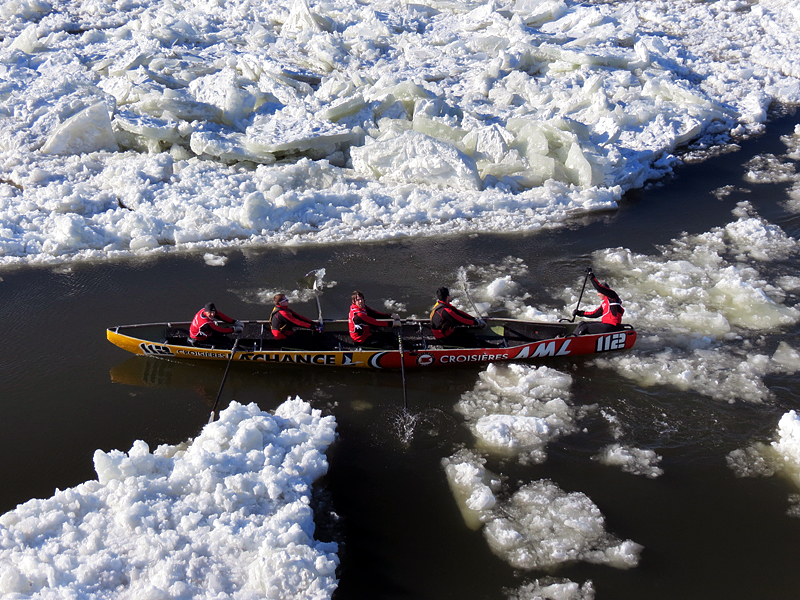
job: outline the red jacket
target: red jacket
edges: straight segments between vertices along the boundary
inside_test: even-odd
[[[465,312],[458,310],[450,304],[439,300],[433,308],[430,315],[432,332],[435,339],[442,339],[447,337],[452,334],[456,326],[461,325],[466,325],[471,326],[477,324],[477,319]]]
[[[271,314],[271,331],[275,339],[286,339],[291,335],[296,327],[311,329],[317,324],[287,307],[275,306]]]
[[[202,341],[208,339],[212,334],[212,330],[223,334],[232,333],[235,329],[217,325],[214,320],[205,315],[205,309],[201,309],[195,316],[191,324],[189,332],[190,338],[197,341]],[[219,311],[216,311],[216,320],[228,323],[234,323],[234,319],[231,318]]]
[[[600,306],[591,313],[584,311],[583,316],[589,318],[596,318],[602,316],[601,322],[608,324],[617,326],[621,324],[624,311],[619,296],[611,289],[606,286],[601,285],[593,275],[591,281],[596,290],[603,296]]]
[[[369,325],[376,326],[389,326],[392,324],[377,319],[391,319],[391,315],[377,311],[365,305],[364,309],[359,308],[357,304],[352,304],[350,308],[349,317],[349,328],[351,339],[358,343],[363,343],[370,337],[371,333]]]

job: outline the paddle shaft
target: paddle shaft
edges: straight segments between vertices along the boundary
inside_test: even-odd
[[[226,366],[220,387],[208,421],[209,424],[214,421],[215,412],[227,377],[227,375],[239,341],[239,337],[236,337],[232,348],[231,353]]]
[[[575,310],[577,311],[579,308],[586,285],[590,273],[587,271],[579,297]],[[572,319],[571,317],[570,322],[574,322],[576,317],[577,316],[573,314]]]
[[[468,286],[466,277],[466,273],[464,272],[462,284],[463,284],[463,288],[466,295],[472,306],[474,311],[479,317],[484,318],[478,310],[468,291]]]
[[[323,319],[320,301],[319,299],[318,288],[316,278],[313,285],[313,289],[315,293],[316,302],[318,307],[318,316],[319,326],[322,327],[323,325]]]
[[[403,397],[404,409],[408,408],[407,399],[406,384],[404,362],[404,352],[402,336],[402,326],[397,327],[398,342],[398,346],[399,350],[401,371],[402,383]]]

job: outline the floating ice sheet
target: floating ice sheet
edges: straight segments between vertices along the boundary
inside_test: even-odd
[[[781,416],[777,428],[774,441],[767,443],[759,441],[753,443],[748,447],[732,451],[726,458],[729,467],[740,477],[772,476],[778,473],[790,479],[795,485],[800,486],[800,419],[795,410],[791,410]],[[800,494],[794,494],[789,497],[791,505],[787,514],[796,517],[800,517]]]
[[[455,408],[464,415],[470,428],[477,440],[477,449],[501,456],[515,456],[523,463],[539,463],[545,460],[547,443],[576,429],[577,410],[569,403],[571,396],[569,388],[573,379],[568,375],[545,366],[537,367],[520,364],[501,366],[491,364],[482,373],[474,389],[464,394]]]
[[[233,402],[189,444],[158,447],[152,454],[144,441],[135,442],[129,453],[96,451],[94,458],[98,479],[55,493],[51,499],[29,501],[0,517],[0,593],[3,597],[190,598],[330,598],[338,583],[334,572],[338,563],[337,544],[315,541],[313,515],[309,504],[312,483],[328,470],[324,452],[335,437],[335,423],[298,398],[284,402],[271,416],[253,404],[246,406]]]
[[[464,450],[442,461],[448,480],[468,524],[477,529],[482,522],[484,534],[493,552],[517,569],[551,569],[559,565],[579,561],[608,565],[618,568],[630,568],[637,565],[642,547],[631,540],[621,541],[606,531],[604,519],[598,508],[586,495],[579,492],[566,493],[550,480],[536,481],[523,486],[513,494],[508,501],[499,502],[495,494],[500,492],[501,485],[499,480],[486,471],[483,460],[471,451]]]
[[[661,459],[653,450],[636,448],[616,443],[606,447],[600,453],[597,458],[604,465],[619,467],[625,472],[650,478],[657,478],[665,472],[658,465]]]
[[[656,12],[648,2],[582,4],[570,2],[432,2],[409,5],[379,1],[368,6],[349,0],[195,5],[152,0],[120,9],[113,5],[55,5],[34,0],[13,0],[2,5],[0,63],[0,164],[6,174],[0,182],[0,263],[53,262],[245,243],[272,244],[386,239],[394,236],[484,230],[529,230],[554,225],[582,212],[613,209],[624,191],[671,171],[675,147],[701,137],[704,144],[730,142],[729,132],[759,131],[771,101],[800,102],[795,50],[800,43],[796,8],[791,0],[764,0],[741,11],[737,3],[664,2]],[[108,215],[95,215],[95,199],[118,186],[104,175],[120,158],[139,163],[133,152],[169,157],[176,162],[173,177],[122,189],[118,201],[102,202]],[[38,169],[48,170],[48,182],[68,188],[58,194],[72,197],[60,208],[84,218],[70,218],[69,235],[63,236],[64,220],[47,219],[37,212],[54,191],[26,174]],[[301,178],[285,179],[286,162],[311,171],[322,170],[339,186],[329,191]],[[43,150],[74,159],[54,163]],[[143,212],[130,227],[130,210]]]
[[[800,310],[790,300],[787,292],[794,285],[791,279],[770,280],[759,271],[765,264],[796,255],[798,242],[779,228],[754,215],[750,206],[742,203],[734,212],[738,218],[726,226],[703,234],[682,237],[663,249],[660,255],[639,255],[622,248],[602,250],[594,255],[595,269],[600,277],[609,279],[611,287],[620,294],[627,312],[625,318],[643,332],[632,351],[616,357],[595,359],[597,364],[616,369],[622,375],[645,385],[668,385],[701,393],[720,400],[760,402],[771,396],[763,380],[768,373],[796,371],[796,351],[785,344],[777,348],[763,345],[762,333],[775,332],[800,321]],[[565,302],[574,302],[578,293],[573,289]]]

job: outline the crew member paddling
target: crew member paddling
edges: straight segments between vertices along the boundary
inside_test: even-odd
[[[293,335],[297,329],[304,330],[322,332],[323,326],[297,313],[288,307],[289,302],[284,293],[279,293],[274,296],[274,306],[270,318],[272,335],[277,340],[285,340],[292,337],[291,345],[298,347],[309,347],[312,345],[311,340],[298,338]]]
[[[193,344],[231,346],[231,341],[228,335],[232,333],[241,333],[243,329],[243,324],[217,310],[214,303],[210,302],[194,316],[189,332],[189,342]]]
[[[437,291],[437,301],[430,314],[431,328],[434,338],[449,345],[469,347],[480,347],[483,343],[473,334],[465,330],[464,327],[485,327],[485,322],[481,319],[473,316],[452,306],[449,289],[441,286]]]
[[[392,315],[378,311],[366,305],[364,295],[361,291],[355,290],[351,298],[352,302],[349,313],[349,330],[351,339],[357,344],[369,346],[392,347],[397,347],[397,340],[395,336],[385,331],[372,332],[371,327],[401,327],[399,315]]]
[[[602,317],[600,323],[591,323],[581,322],[574,331],[574,335],[605,333],[622,330],[622,317],[625,312],[618,294],[605,283],[599,282],[593,273],[592,268],[587,268],[590,280],[600,299],[600,306],[592,311],[574,310],[572,315],[588,318],[595,318]]]

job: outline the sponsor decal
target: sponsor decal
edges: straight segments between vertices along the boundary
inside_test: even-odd
[[[534,345],[533,344],[522,347],[518,353],[513,358],[518,359],[535,357],[564,356],[572,354],[569,348],[571,340],[566,339],[562,341],[555,340]]]
[[[359,366],[364,364],[363,361],[358,360],[354,360],[355,353],[350,352],[345,352],[342,356],[342,361],[341,366]]]
[[[428,366],[434,363],[435,359],[433,355],[429,354],[420,354],[416,359],[417,364],[421,366]]]
[[[213,358],[226,359],[230,357],[230,353],[228,353],[212,350],[186,350],[180,349],[175,352],[178,356],[198,358]]]
[[[167,346],[156,344],[152,344],[142,343],[138,347],[142,350],[143,354],[149,355],[162,356],[169,356],[173,355],[171,349]]]
[[[239,356],[239,360],[258,362],[269,362],[282,363],[286,362],[300,364],[336,365],[336,355],[332,354],[301,354],[279,353],[243,353]]]
[[[472,362],[490,362],[500,360],[505,360],[509,358],[509,354],[505,352],[503,353],[464,354],[447,354],[440,356],[439,361],[443,364],[450,364]]]
[[[552,341],[537,345],[532,355],[534,357],[557,356],[570,355],[568,348],[570,340],[566,340],[557,347],[558,342]]]
[[[626,332],[619,332],[608,335],[604,335],[597,338],[596,345],[596,352],[602,352],[614,350],[620,350],[625,348],[626,336]]]
[[[368,363],[371,368],[381,369],[385,367],[380,363],[383,357],[389,354],[388,352],[378,352],[369,356]]]

